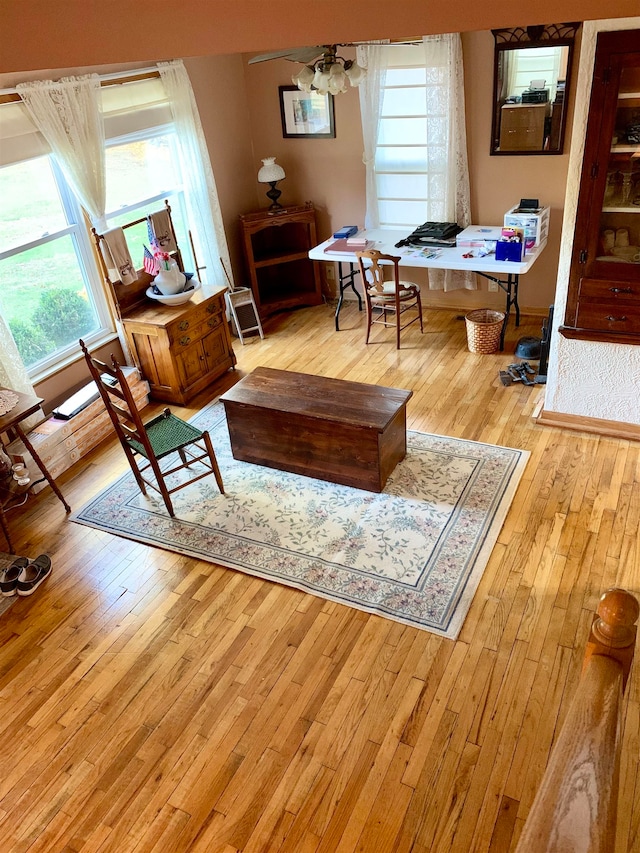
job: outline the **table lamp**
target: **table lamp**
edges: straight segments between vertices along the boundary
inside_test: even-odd
[[[269,157],[262,160],[263,166],[259,169],[258,176],[258,181],[262,183],[269,183],[270,189],[266,194],[271,201],[270,210],[282,209],[282,205],[277,202],[282,192],[276,188],[277,182],[285,179],[285,173],[282,167],[275,163],[275,157]]]

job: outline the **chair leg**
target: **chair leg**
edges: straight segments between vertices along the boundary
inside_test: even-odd
[[[367,299],[366,306],[366,323],[367,325],[365,339],[365,345],[369,344],[369,339],[372,323],[372,308],[370,304]]]
[[[146,487],[135,460],[135,455],[129,446],[123,443],[123,448],[133,474],[140,489],[141,493],[145,496],[147,495]]]
[[[212,466],[215,478],[221,494],[225,494],[223,482],[212,443],[208,431],[203,431],[203,437]]]
[[[396,348],[400,350],[400,343],[401,321],[401,313],[398,307],[395,313],[396,325]]]
[[[419,316],[421,333],[423,333],[423,317],[420,292],[418,289],[417,296],[417,304]]]
[[[169,515],[173,518],[175,517],[175,513],[169,492],[165,482],[163,473],[156,459],[150,457],[149,462],[155,475],[157,484]]]

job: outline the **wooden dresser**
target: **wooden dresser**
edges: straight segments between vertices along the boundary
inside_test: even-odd
[[[195,395],[236,364],[236,359],[225,314],[224,294],[227,287],[209,288],[202,287],[186,304],[173,307],[154,302],[150,299],[129,308],[122,317],[122,324],[131,353],[150,387],[150,394],[154,399],[184,405]]]
[[[550,106],[547,102],[542,104],[505,104],[501,109],[499,151],[542,151],[544,146],[545,126],[546,117],[550,114]]]
[[[154,277],[142,269],[137,271],[137,279],[129,285],[111,279],[101,248],[104,237],[93,228],[99,262],[115,314],[122,324],[130,356],[149,385],[150,396],[155,400],[183,405],[236,364],[236,360],[226,316],[225,294],[227,287],[202,285],[185,304],[171,306],[150,298],[147,293]],[[169,253],[180,269],[184,270],[182,255],[178,246],[168,201],[165,200],[165,209],[175,246]],[[145,223],[144,217],[122,225],[123,232]]]

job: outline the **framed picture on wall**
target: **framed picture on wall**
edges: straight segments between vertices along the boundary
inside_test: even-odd
[[[335,138],[334,107],[333,98],[331,94],[322,95],[314,91],[309,93],[303,92],[294,86],[280,86],[279,91],[283,138]]]

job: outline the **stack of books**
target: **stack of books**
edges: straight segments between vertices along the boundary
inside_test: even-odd
[[[371,241],[367,240],[364,232],[360,232],[347,238],[347,245],[350,246],[355,250],[365,250]]]
[[[327,253],[346,253],[353,254],[359,251],[365,251],[375,246],[375,242],[368,240],[355,244],[351,243],[348,238],[344,239],[339,239],[325,247],[324,252]]]

